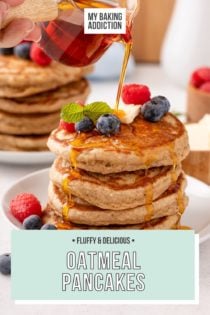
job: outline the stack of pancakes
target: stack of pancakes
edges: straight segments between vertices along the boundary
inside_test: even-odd
[[[178,227],[182,215],[187,205],[188,200],[185,194],[186,180],[181,165],[182,160],[186,157],[189,151],[188,138],[186,131],[182,123],[172,114],[167,114],[162,120],[156,123],[151,123],[138,116],[131,125],[122,125],[120,133],[110,137],[102,136],[95,131],[85,134],[68,133],[60,128],[53,131],[48,141],[48,146],[57,156],[55,161],[50,171],[50,181],[48,199],[48,205],[45,211],[44,222],[50,222],[62,229],[99,229],[103,228],[140,229],[174,229]]]
[[[29,60],[24,60],[14,56],[0,56],[0,150],[13,150],[38,151],[47,149],[46,143],[50,132],[58,125],[61,107],[69,102],[79,101],[84,102],[89,93],[89,87],[88,82],[83,77],[90,72],[91,68],[71,68],[55,62],[53,62],[47,67],[42,67]]]

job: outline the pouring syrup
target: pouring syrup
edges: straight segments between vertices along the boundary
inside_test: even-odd
[[[128,1],[115,1],[105,0],[101,1],[97,0],[90,1],[84,0],[77,0],[73,1],[62,1],[58,4],[59,10],[59,16],[56,20],[42,24],[42,38],[40,42],[41,46],[51,58],[55,60],[70,66],[81,67],[89,65],[94,63],[102,57],[102,56],[114,42],[122,42],[125,47],[125,52],[119,82],[115,106],[115,109],[118,110],[120,98],[125,77],[128,62],[132,47],[132,39],[131,32],[133,15],[137,6],[137,0],[129,1],[135,3],[135,9],[131,10],[128,10],[126,28],[126,34],[84,34],[84,8],[115,8],[125,6],[125,8]]]

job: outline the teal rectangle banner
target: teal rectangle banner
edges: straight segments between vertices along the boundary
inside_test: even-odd
[[[13,231],[12,236],[12,298],[16,300],[59,300],[76,301],[87,300],[103,301],[107,300],[113,301],[194,301],[196,297],[196,268],[195,259],[197,250],[194,231],[135,231],[131,230],[119,231],[83,231]]]

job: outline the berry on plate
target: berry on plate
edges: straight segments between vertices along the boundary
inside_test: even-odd
[[[112,114],[105,114],[101,116],[100,116],[98,120],[97,119],[96,127],[99,132],[104,135],[106,135],[108,136],[117,134],[120,130],[120,127],[121,123],[118,117]]]
[[[41,230],[57,230],[56,226],[52,224],[44,224],[41,228]]]
[[[30,57],[32,60],[33,61],[39,65],[44,67],[49,65],[51,62],[52,61],[50,57],[46,55],[46,54],[37,44],[33,43],[31,47],[30,56]]]
[[[13,215],[16,219],[22,223],[23,222],[25,218],[29,217],[29,216],[34,214],[35,215],[41,216],[42,212],[41,205],[37,198],[32,194],[28,193],[20,193],[22,194],[18,194],[10,203],[10,210]]]
[[[162,96],[158,96],[151,99],[151,100],[145,103],[141,109],[141,112],[145,120],[147,120],[151,122],[156,122],[160,121],[163,116],[169,111],[170,107],[170,103],[166,97]]]
[[[76,132],[75,131],[75,124],[73,123],[69,123],[62,120],[60,120],[59,127],[60,128],[65,130],[70,133]]]
[[[11,273],[11,255],[9,254],[2,254],[4,255],[0,255],[0,273],[2,273],[4,275],[10,275]]]
[[[18,45],[14,48],[14,54],[18,57],[22,58],[23,59],[28,59],[28,60],[30,59],[30,55],[31,43],[27,42],[23,42],[25,43],[22,43]]]
[[[128,85],[124,85],[122,92],[122,99],[125,104],[133,104],[140,105],[150,100],[151,94],[149,89],[147,86],[138,84],[126,84]]]
[[[27,230],[40,230],[42,226],[42,222],[41,218],[37,215],[30,215],[30,216],[25,219],[24,219],[23,223],[23,227]]]
[[[204,83],[200,86],[200,90],[205,92],[210,93],[210,81],[205,83]]]
[[[93,121],[88,117],[84,117],[81,121],[76,123],[75,126],[76,131],[79,132],[88,132],[92,131],[95,127]]]

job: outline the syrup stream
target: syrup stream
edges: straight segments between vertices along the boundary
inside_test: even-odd
[[[147,215],[145,217],[145,221],[150,221],[154,213],[153,200],[153,188],[152,184],[150,184],[146,187],[145,192],[145,204],[147,211]]]
[[[113,2],[106,1],[102,2],[94,1],[80,0],[76,0],[74,1],[61,1],[58,5],[58,6],[61,11],[65,11],[71,9],[82,9],[87,7],[100,8],[109,8],[113,6]],[[125,78],[127,67],[129,59],[131,53],[132,45],[131,39],[130,38],[128,42],[126,42],[122,35],[122,40],[120,41],[124,44],[125,48],[124,56],[120,75],[117,93],[115,105],[115,111],[119,111],[119,104],[123,86]],[[121,7],[126,7],[126,2],[127,1],[123,0],[121,2]],[[131,27],[131,22],[129,22],[127,26],[128,29],[132,28]],[[131,17],[127,16],[128,20],[132,20]],[[131,14],[132,18],[136,10],[135,9],[133,14]],[[116,37],[116,41],[119,40],[119,37]],[[114,38],[113,41],[115,41]]]
[[[132,47],[132,43],[125,43],[125,50],[123,62],[121,72],[119,81],[117,94],[115,106],[115,110],[118,111],[119,109],[119,104],[121,95],[124,82],[127,68],[128,63],[131,52]]]

